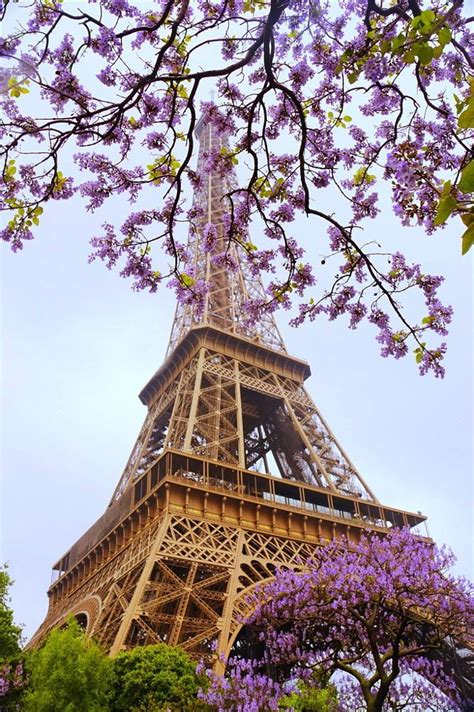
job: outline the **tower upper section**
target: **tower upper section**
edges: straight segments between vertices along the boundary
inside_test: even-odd
[[[215,153],[228,151],[226,139],[211,121],[200,121],[196,131],[200,144],[197,168],[198,179],[194,197],[195,215],[189,230],[187,271],[192,280],[188,294],[178,303],[166,360],[141,391],[140,398],[148,407],[147,418],[112,499],[117,500],[151,469],[166,450],[204,458],[210,462],[275,476],[282,479],[302,482],[337,494],[377,502],[375,497],[337,441],[304,388],[304,382],[310,374],[309,365],[287,353],[272,315],[268,313],[252,325],[245,319],[247,301],[265,302],[267,298],[261,281],[254,275],[244,253],[247,235],[241,235],[241,242],[229,239],[229,220],[233,206],[231,197],[239,192],[233,169],[223,172]]]
[[[242,249],[228,238],[228,227],[232,206],[229,194],[237,189],[236,171],[232,168],[223,176],[218,170],[208,170],[214,152],[228,150],[227,136],[219,132],[214,123],[200,119],[195,132],[200,144],[197,166],[198,183],[194,195],[195,219],[189,230],[188,249],[191,260],[191,276],[195,283],[205,284],[207,289],[204,299],[204,306],[190,299],[188,303],[178,303],[170,337],[169,354],[193,326],[212,326],[233,334],[239,335],[272,349],[285,353],[284,344],[272,315],[266,313],[253,325],[246,318],[246,302],[264,302],[268,299],[260,279],[252,274]]]

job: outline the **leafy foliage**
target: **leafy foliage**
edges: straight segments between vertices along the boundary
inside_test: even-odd
[[[3,92],[2,165],[4,183],[0,204],[11,216],[0,236],[16,250],[33,237],[43,206],[81,194],[90,210],[98,210],[122,195],[141,206],[120,225],[112,220],[92,241],[93,255],[132,279],[136,288],[154,291],[166,280],[175,286],[179,299],[200,303],[208,285],[193,275],[193,259],[181,238],[183,220],[201,231],[206,220],[201,206],[187,203],[186,195],[203,185],[203,177],[192,168],[198,113],[223,137],[224,146],[208,152],[204,171],[227,175],[239,164],[241,188],[229,188],[225,200],[228,212],[211,258],[218,259],[234,243],[254,274],[267,278],[267,298],[249,300],[244,309],[250,323],[264,312],[297,303],[300,311],[293,324],[325,314],[330,320],[346,315],[352,329],[365,319],[375,326],[382,356],[405,357],[412,342],[420,371],[442,376],[445,344],[431,345],[428,338],[446,335],[452,311],[436,297],[441,280],[380,245],[380,230],[366,224],[391,206],[403,226],[419,225],[430,235],[455,216],[462,219],[462,252],[467,252],[473,241],[472,164],[470,150],[473,122],[469,19],[463,13],[463,0],[433,0],[428,8],[416,0],[225,0],[158,0],[146,6],[126,0],[103,0],[84,6],[52,0],[29,0],[14,6],[3,2],[4,17],[11,13],[20,23],[1,43],[0,52],[11,67]],[[300,213],[316,221],[310,231],[317,236],[307,262],[293,222]],[[407,291],[417,295],[414,317],[404,311]],[[216,100],[199,103],[205,89],[217,89]],[[68,168],[75,150],[76,172]],[[257,239],[248,237],[249,220]]]
[[[24,708],[26,712],[106,712],[108,705],[107,699],[111,673],[111,665],[110,660],[96,643],[88,638],[75,620],[71,619],[65,628],[52,630],[42,647],[29,653],[27,660],[27,669],[29,677],[29,685],[25,699]]]
[[[8,573],[8,567],[5,565],[0,571],[0,662],[5,660],[16,657],[21,653],[21,634],[22,630],[20,626],[15,625],[13,612],[10,606],[9,589],[13,583]]]
[[[14,623],[14,615],[10,605],[9,591],[12,581],[8,572],[8,566],[4,565],[0,572],[0,708],[5,710],[16,709],[22,696],[25,682],[24,675],[23,657],[21,651],[21,640],[22,628]]]
[[[204,681],[196,673],[196,667],[184,651],[162,644],[150,646],[138,647],[130,651],[120,653],[113,659],[113,675],[110,698],[111,709],[115,712],[191,712],[197,712],[209,708],[197,700],[197,693]]]
[[[359,544],[349,548],[346,543],[336,541],[321,549],[302,571],[278,571],[274,580],[260,588],[252,597],[253,612],[246,622],[260,629],[265,648],[263,660],[231,660],[228,678],[209,674],[212,683],[204,697],[222,709],[237,710],[243,701],[255,712],[280,709],[287,684],[279,682],[278,669],[283,670],[285,680],[301,679],[310,688],[320,689],[319,680],[331,678],[338,689],[339,709],[349,712],[364,710],[379,712],[383,710],[442,711],[457,709],[460,702],[454,677],[455,671],[444,664],[439,654],[451,637],[467,646],[471,645],[474,616],[473,588],[466,580],[453,578],[447,571],[453,562],[452,555],[428,542],[416,538],[408,531],[395,531],[388,536],[369,535],[362,538]],[[272,676],[262,672],[262,665],[277,670]],[[265,700],[273,701],[265,708]]]
[[[296,690],[284,697],[279,702],[280,708],[294,712],[339,712],[340,708],[337,694],[336,687],[332,685],[321,685],[321,680],[313,680],[310,684],[306,684],[299,682],[296,686]]]
[[[75,619],[71,619],[65,628],[52,630],[41,647],[27,653],[25,662],[28,675],[27,688],[23,671],[23,661],[8,666],[0,667],[0,705],[2,709],[16,710],[22,694],[21,709],[27,712],[95,712],[148,712],[205,712],[209,707],[197,698],[198,691],[205,683],[205,678],[196,674],[196,666],[182,650],[164,644],[142,647],[121,653],[111,660],[93,640],[88,638]]]

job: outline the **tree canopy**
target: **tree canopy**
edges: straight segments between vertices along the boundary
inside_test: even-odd
[[[17,709],[18,702],[22,695],[24,684],[24,669],[21,648],[22,627],[15,624],[13,611],[10,605],[9,588],[13,584],[8,572],[8,566],[4,565],[0,570],[0,709]]]
[[[108,693],[111,671],[111,661],[96,643],[88,638],[75,619],[71,619],[65,628],[52,630],[40,648],[29,652],[27,659],[28,687],[23,708],[28,712],[103,712],[108,709]]]
[[[113,660],[113,676],[110,697],[110,705],[114,712],[130,712],[134,711],[165,712],[197,712],[208,708],[197,700],[197,693],[205,680],[196,674],[196,666],[184,651],[164,644],[159,644],[136,648],[119,654]]]
[[[473,243],[474,162],[470,161],[469,140],[473,123],[469,19],[463,12],[463,0],[433,0],[429,6],[417,0],[262,0],[156,0],[145,7],[125,0],[102,0],[84,5],[51,0],[20,3],[3,2],[2,16],[15,28],[0,44],[0,53],[9,66],[3,76],[2,165],[4,184],[0,198],[10,217],[0,236],[16,250],[21,249],[52,202],[81,194],[90,211],[110,204],[103,232],[92,239],[93,257],[121,267],[121,274],[134,280],[134,287],[154,291],[167,279],[175,286],[179,299],[199,304],[209,286],[194,273],[193,257],[186,248],[183,224],[213,232],[199,204],[189,205],[189,194],[204,181],[191,164],[195,149],[194,130],[200,115],[228,138],[225,146],[208,152],[205,169],[226,175],[239,163],[239,186],[230,187],[225,198],[228,214],[221,227],[224,243],[209,247],[211,261],[220,259],[233,243],[255,274],[266,278],[266,299],[249,299],[244,307],[249,321],[258,319],[262,311],[299,304],[294,324],[325,314],[331,320],[347,314],[352,329],[365,319],[374,325],[383,356],[403,357],[412,345],[421,372],[443,376],[444,343],[430,343],[430,337],[445,336],[452,312],[436,295],[442,280],[382,246],[380,213],[391,206],[403,226],[417,224],[430,234],[452,219],[458,220],[464,253]],[[317,239],[308,259],[291,224],[298,213],[312,218]],[[122,225],[112,221],[114,200],[125,196],[132,205]],[[406,311],[407,291],[418,294],[413,314]],[[212,87],[218,92],[212,101],[203,94]]]
[[[406,531],[395,531],[388,536],[366,535],[355,547],[336,541],[318,550],[313,560],[301,571],[279,570],[272,581],[257,590],[248,604],[252,611],[246,622],[256,627],[265,646],[261,660],[231,660],[229,678],[210,675],[213,682],[205,698],[225,709],[238,709],[243,699],[257,711],[284,709],[285,679],[292,685],[299,679],[317,689],[319,680],[331,680],[337,685],[340,709],[352,712],[363,710],[378,712],[383,710],[442,711],[469,708],[468,692],[458,693],[462,686],[456,676],[455,665],[446,665],[440,653],[453,639],[471,648],[474,617],[473,587],[467,581],[453,577],[448,571],[454,559],[448,551],[438,549],[430,542],[421,540]],[[275,674],[268,676],[268,669],[273,669]],[[273,702],[265,708],[265,699]]]
[[[16,657],[21,653],[21,638],[22,628],[14,623],[14,613],[10,606],[9,588],[13,583],[9,575],[7,565],[0,569],[0,661]]]
[[[183,650],[163,644],[139,647],[110,658],[100,646],[86,635],[75,619],[70,619],[64,628],[52,630],[38,649],[27,651],[17,665],[0,665],[0,709],[24,710],[28,712],[141,712],[204,712],[210,708],[198,698],[198,690],[206,684],[206,678],[196,673],[196,665]]]

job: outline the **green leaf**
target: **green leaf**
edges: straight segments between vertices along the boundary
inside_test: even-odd
[[[474,128],[474,106],[471,105],[461,113],[458,119],[458,127],[461,129]]]
[[[462,255],[466,254],[474,244],[474,224],[471,224],[462,236]]]
[[[358,73],[352,73],[348,75],[348,80],[350,84],[354,84],[357,81],[358,77]]]
[[[420,18],[424,24],[430,24],[436,20],[436,15],[434,11],[429,9],[421,12],[419,18],[420,16]]]
[[[373,183],[376,179],[375,175],[367,173],[365,167],[360,167],[356,172],[353,177],[353,181],[356,186],[360,185],[364,183],[369,184]]]
[[[415,62],[416,60],[415,54],[412,48],[403,55],[402,59],[406,64],[410,64]]]
[[[451,214],[458,204],[456,200],[453,196],[449,195],[441,199],[438,204],[438,207],[434,222],[435,225],[441,225],[445,223],[447,219]]]
[[[442,27],[437,34],[439,42],[443,45],[444,45],[448,44],[451,40],[452,35],[450,29],[447,27]]]
[[[393,39],[392,44],[392,50],[395,51],[401,47],[404,43],[406,38],[404,34],[402,33]]]
[[[474,212],[468,212],[470,213],[465,213],[460,215],[461,219],[464,224],[464,225],[469,226],[474,222]]]
[[[191,287],[194,285],[195,281],[191,276],[186,274],[187,273],[182,273],[181,276],[181,280],[185,287]]]
[[[416,348],[413,353],[415,354],[416,363],[420,364],[423,359],[424,349],[422,348],[426,345],[423,342],[423,347],[421,346]]]
[[[441,197],[444,197],[450,194],[452,186],[452,184],[450,180],[444,182],[443,187],[441,191]]]
[[[464,168],[461,174],[461,179],[458,186],[459,190],[463,193],[466,194],[470,193],[474,191],[474,159]]]
[[[396,342],[397,343],[403,342],[404,341],[406,337],[406,333],[404,331],[400,331],[392,334],[392,340]]]
[[[430,45],[426,44],[422,44],[417,48],[417,52],[420,62],[424,66],[430,64],[434,56],[434,50]]]
[[[363,182],[364,178],[365,169],[361,166],[356,172],[353,177],[353,179],[354,185],[358,186],[359,185]]]

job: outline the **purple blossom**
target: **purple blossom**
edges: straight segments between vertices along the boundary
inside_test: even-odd
[[[117,81],[117,74],[109,65],[100,71],[96,76],[105,86],[112,86],[116,85]]]
[[[213,252],[216,246],[218,239],[218,235],[216,227],[213,223],[207,223],[204,227],[202,234],[202,244],[204,251],[209,253]]]
[[[344,287],[338,294],[330,297],[330,302],[328,308],[328,315],[330,320],[334,320],[339,316],[345,313],[348,309],[349,302],[355,297],[355,291],[353,287]]]
[[[99,26],[97,33],[91,40],[90,45],[94,51],[106,59],[112,61],[120,54],[121,46],[121,42],[113,30],[104,26]]]
[[[28,241],[34,238],[32,230],[25,226],[19,229],[9,225],[5,228],[0,231],[0,239],[10,244],[12,251],[16,252],[23,249],[23,242]]]
[[[307,83],[310,78],[314,75],[314,70],[310,67],[305,58],[291,68],[289,74],[290,79],[294,86],[298,89]]]
[[[367,314],[367,308],[362,302],[358,302],[349,306],[349,311],[351,316],[349,325],[351,329],[355,329],[361,321]]]
[[[228,675],[224,677],[216,674],[209,670],[199,669],[207,675],[210,684],[206,691],[201,690],[198,698],[210,705],[219,712],[228,712],[232,710],[236,712],[276,712],[280,709],[279,700],[282,694],[282,686],[260,671],[257,664],[249,660],[237,659],[229,661],[228,668]]]
[[[213,255],[211,259],[211,263],[216,267],[230,272],[235,272],[238,268],[238,263],[235,257],[228,251],[223,252]]]
[[[10,705],[12,709],[19,709],[17,701],[12,703],[11,701],[15,694],[25,688],[26,684],[25,672],[23,660],[17,661],[4,661],[0,662],[0,703],[2,703],[1,697],[3,700],[2,708],[4,704],[6,709],[10,709]],[[8,699],[10,697],[10,704]]]
[[[459,644],[467,645],[474,617],[474,588],[466,579],[454,577],[449,571],[454,561],[453,554],[406,530],[393,529],[382,536],[378,533],[362,534],[358,543],[336,540],[317,549],[313,560],[306,562],[298,569],[279,569],[272,580],[258,586],[246,601],[251,612],[244,622],[260,632],[259,639],[263,648],[262,657],[253,661],[230,659],[225,677],[209,673],[210,687],[201,698],[223,710],[277,709],[287,688],[263,673],[268,662],[276,672],[281,670],[289,680],[301,680],[311,687],[323,676],[334,681],[338,689],[340,709],[346,712],[365,709],[370,702],[374,709],[405,709],[420,712],[427,709],[458,710],[460,701],[454,670],[432,655],[434,650],[443,652],[448,636],[454,636]],[[264,706],[264,695],[268,701],[275,707]],[[382,686],[382,680],[389,681],[387,686]]]
[[[194,318],[198,321],[202,318],[204,312],[206,301],[206,297],[209,291],[209,284],[202,279],[198,279],[190,281],[188,280],[183,281],[183,278],[175,278],[168,281],[168,286],[174,289],[177,297],[178,303],[185,306],[192,306]]]

